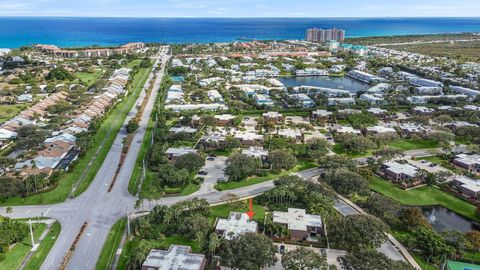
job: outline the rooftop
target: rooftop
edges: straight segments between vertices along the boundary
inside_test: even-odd
[[[275,223],[288,224],[288,229],[290,230],[307,231],[307,227],[322,227],[322,220],[320,215],[314,215],[306,214],[306,209],[288,208],[288,212],[274,211],[273,214],[273,222]]]
[[[250,220],[249,216],[245,213],[235,212],[230,212],[229,219],[219,219],[216,226],[216,231],[223,231],[223,237],[229,240],[236,236],[246,233],[251,232],[257,232],[257,222]]]
[[[204,255],[190,253],[191,249],[189,246],[171,245],[168,250],[163,250],[151,249],[143,265],[145,267],[153,267],[157,268],[161,270],[195,270],[202,269],[205,258]]]

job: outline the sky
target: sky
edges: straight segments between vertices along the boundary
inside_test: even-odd
[[[480,0],[346,0],[199,0],[0,0],[0,16],[64,16],[87,17],[480,17]]]

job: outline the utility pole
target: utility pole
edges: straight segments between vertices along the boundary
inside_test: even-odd
[[[31,237],[32,248],[35,246],[33,232],[31,219],[29,219],[29,225]]]
[[[129,213],[127,210],[127,235],[130,236],[130,224]]]

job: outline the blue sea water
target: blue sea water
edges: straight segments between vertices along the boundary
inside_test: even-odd
[[[348,37],[401,35],[410,34],[455,33],[462,32],[480,32],[480,18],[239,18],[235,19],[225,18],[73,18],[51,17],[0,17],[0,48],[13,48],[38,43],[51,44],[66,47],[93,45],[117,45],[135,41],[173,43],[202,43],[234,41],[241,38],[254,39],[303,39],[306,28],[314,27],[329,28],[335,27],[345,29]]]

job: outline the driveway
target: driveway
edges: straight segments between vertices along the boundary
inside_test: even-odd
[[[201,177],[205,179],[199,190],[195,194],[197,195],[209,193],[215,191],[214,187],[217,182],[218,178],[225,178],[224,170],[226,166],[226,161],[228,157],[223,156],[219,156],[214,158],[214,160],[206,160],[205,165],[199,170],[207,172],[207,175],[197,175],[197,177]]]

